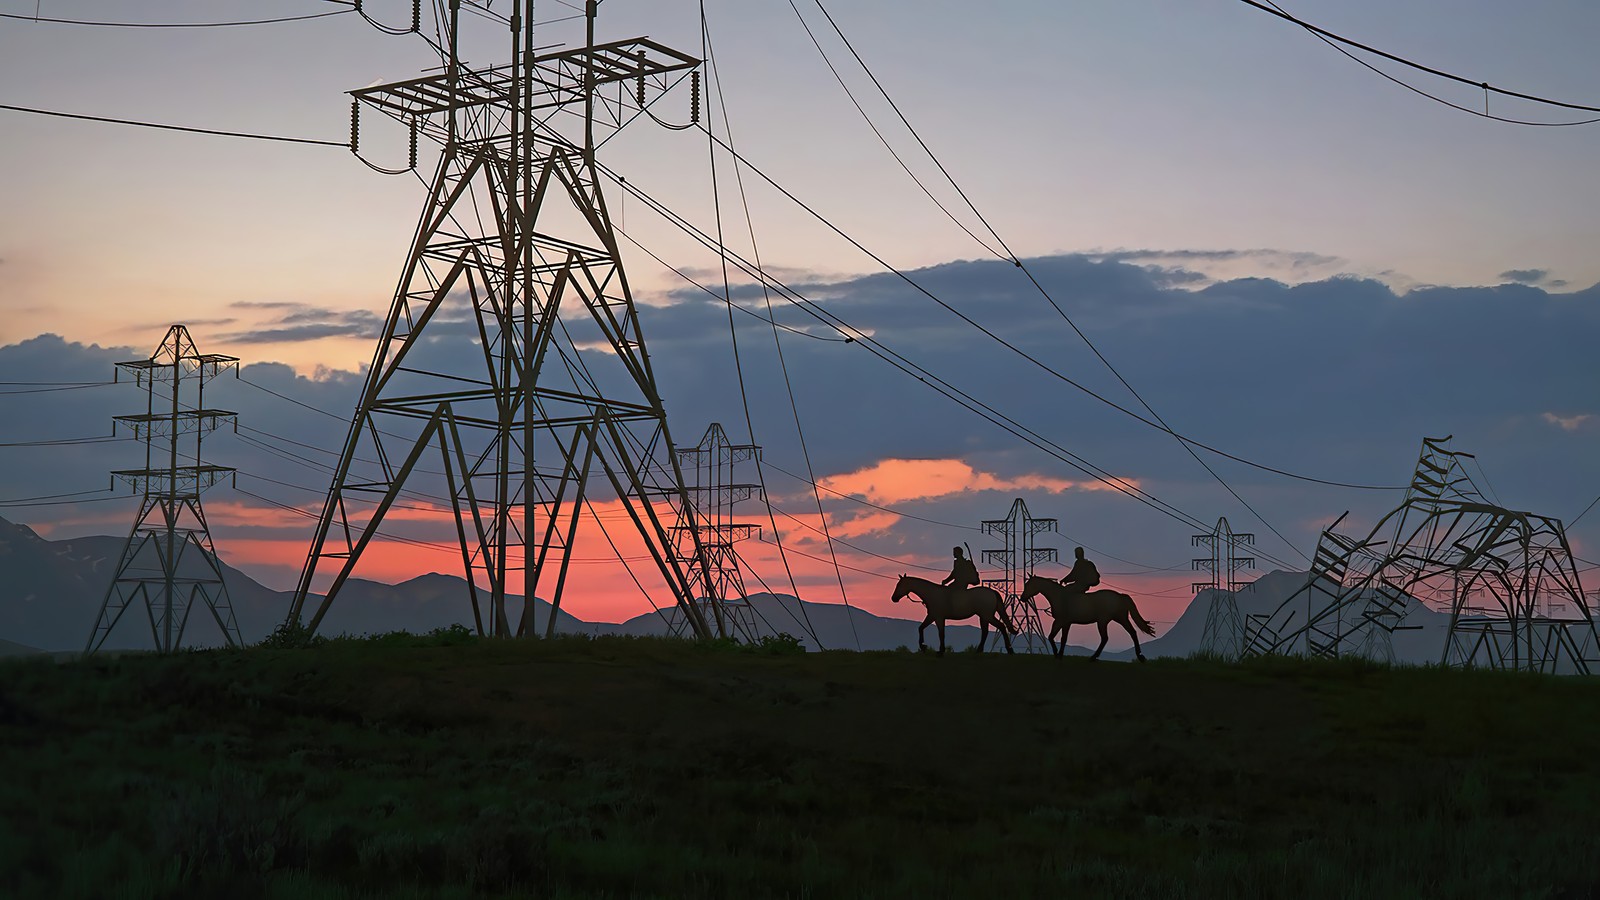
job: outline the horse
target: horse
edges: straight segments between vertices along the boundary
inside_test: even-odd
[[[926,616],[918,630],[919,650],[927,650],[923,635],[929,623],[936,623],[940,642],[938,653],[941,657],[945,651],[945,621],[949,619],[961,620],[975,615],[979,617],[981,631],[979,653],[984,650],[990,625],[994,625],[1004,640],[1007,653],[1014,653],[1010,638],[1016,631],[1006,614],[1003,599],[999,593],[989,587],[958,588],[939,584],[926,579],[903,574],[899,578],[891,601],[898,602],[908,595],[914,595],[922,601],[926,609]]]
[[[1100,644],[1091,658],[1098,659],[1107,642],[1107,622],[1115,621],[1125,629],[1133,640],[1137,658],[1141,662],[1146,661],[1134,625],[1151,637],[1156,633],[1152,625],[1141,616],[1130,595],[1111,590],[1102,590],[1083,593],[1072,592],[1062,583],[1044,576],[1034,575],[1026,580],[1022,597],[1024,601],[1042,593],[1049,602],[1053,622],[1048,639],[1057,658],[1062,657],[1066,647],[1068,630],[1071,625],[1092,623],[1098,626]],[[1061,634],[1060,646],[1054,642],[1058,630]]]

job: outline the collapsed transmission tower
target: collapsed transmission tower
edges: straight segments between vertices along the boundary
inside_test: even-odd
[[[1235,660],[1243,651],[1244,630],[1238,607],[1236,593],[1240,586],[1237,573],[1244,569],[1254,569],[1254,557],[1238,555],[1239,546],[1254,545],[1254,533],[1233,533],[1225,517],[1221,517],[1211,533],[1192,535],[1192,546],[1209,548],[1209,556],[1192,559],[1193,570],[1210,572],[1210,580],[1191,584],[1196,595],[1208,589],[1211,593],[1200,648],[1203,652]]]
[[[128,372],[146,392],[146,412],[115,417],[115,422],[131,431],[144,446],[144,467],[111,472],[141,495],[140,507],[85,648],[87,654],[100,649],[129,608],[140,604],[145,610],[156,650],[169,653],[181,647],[194,606],[205,605],[229,646],[243,645],[200,500],[200,493],[235,470],[202,462],[202,437],[235,416],[235,412],[204,407],[204,383],[237,364],[237,357],[199,353],[184,325],[173,325],[150,358],[117,363],[118,376]]]
[[[604,531],[600,503],[629,524],[615,555],[622,561],[624,546],[652,564],[695,636],[709,636],[723,627],[694,603],[692,567],[703,584],[712,582],[705,551],[673,552],[672,527],[689,523],[690,506],[599,178],[596,131],[615,132],[700,63],[697,59],[643,38],[595,44],[596,2],[587,2],[585,46],[558,52],[536,52],[532,0],[515,2],[509,12],[511,63],[478,69],[461,61],[461,0],[440,8],[442,72],[351,92],[357,104],[381,111],[443,146],[430,192],[348,432],[288,615],[297,622],[324,575],[332,574],[306,626],[315,631],[363,555],[389,534],[379,529],[398,508],[436,512],[452,523],[472,613],[478,633],[499,636],[539,634],[534,596],[547,590],[553,617],[559,611],[584,511]],[[520,586],[525,603],[514,620],[506,600]]]
[[[1443,664],[1537,671],[1591,673],[1600,662],[1600,639],[1561,520],[1509,509],[1486,499],[1463,464],[1473,456],[1448,449],[1449,438],[1424,440],[1412,481],[1400,505],[1381,519],[1364,539],[1338,533],[1343,516],[1322,533],[1305,585],[1271,613],[1247,616],[1246,654],[1296,653],[1325,657],[1355,654],[1392,659],[1392,634],[1420,627],[1406,622],[1410,613],[1446,613],[1448,618],[1438,659]]]
[[[1048,636],[1035,600],[1022,598],[1025,583],[1033,574],[1036,563],[1055,562],[1058,558],[1057,549],[1036,547],[1037,534],[1057,531],[1057,518],[1033,518],[1023,498],[1015,498],[1006,518],[981,521],[982,533],[999,536],[1004,543],[1002,549],[983,549],[983,562],[1001,566],[1004,574],[996,578],[983,579],[983,583],[995,589],[1004,599],[1009,617],[1018,630],[1023,652],[1051,652]]]
[[[735,543],[760,535],[760,526],[732,521],[734,504],[765,495],[761,485],[736,481],[735,464],[757,460],[761,448],[755,444],[731,444],[721,424],[713,422],[696,447],[676,449],[679,462],[694,474],[686,489],[689,499],[687,523],[672,527],[674,560],[690,574],[689,586],[704,619],[726,618],[727,629],[750,641],[758,637],[757,618],[748,598]],[[705,566],[696,565],[696,553],[704,553]]]

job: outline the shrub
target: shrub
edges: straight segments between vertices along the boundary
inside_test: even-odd
[[[776,634],[762,636],[748,647],[754,652],[774,656],[804,654],[806,650],[801,639],[785,632],[780,632]]]
[[[316,634],[306,627],[297,619],[283,621],[271,634],[258,643],[258,647],[269,649],[308,649],[320,646],[327,642],[327,638]]]

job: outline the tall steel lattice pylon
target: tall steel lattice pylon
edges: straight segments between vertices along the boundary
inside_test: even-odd
[[[98,651],[130,607],[141,604],[146,610],[156,650],[170,653],[182,645],[191,613],[198,603],[207,608],[229,646],[243,645],[200,499],[201,492],[233,472],[233,468],[205,464],[200,451],[204,435],[235,417],[235,412],[204,407],[204,384],[238,363],[237,357],[199,353],[184,325],[173,325],[150,358],[117,363],[118,375],[130,373],[147,394],[146,412],[115,417],[116,422],[144,444],[144,467],[112,472],[141,495],[140,508],[85,648],[86,655]]]
[[[690,576],[690,587],[704,617],[724,619],[725,629],[751,641],[759,635],[757,616],[749,601],[735,544],[761,534],[761,526],[733,521],[735,503],[754,498],[766,499],[761,484],[737,482],[736,464],[757,460],[761,449],[757,444],[732,444],[719,422],[711,424],[696,447],[676,449],[679,462],[694,474],[686,488],[690,499],[688,523],[672,528],[674,555]],[[695,564],[695,553],[704,552],[707,564],[703,567]]]
[[[583,513],[604,529],[596,504],[607,503],[628,525],[627,548],[654,567],[695,636],[710,636],[721,627],[694,602],[692,567],[711,582],[705,552],[674,553],[671,528],[688,522],[690,507],[594,160],[597,130],[618,130],[642,107],[698,66],[699,60],[644,38],[595,44],[596,2],[587,3],[585,47],[541,54],[535,50],[532,0],[520,0],[509,9],[511,63],[476,69],[460,59],[461,0],[438,3],[445,65],[439,73],[351,92],[358,104],[377,109],[442,145],[437,170],[294,595],[288,619],[298,621],[323,576],[332,573],[307,627],[315,631],[362,557],[386,536],[379,527],[399,509],[435,511],[452,519],[477,632],[498,636],[550,633],[535,621],[534,592],[543,590],[559,610]],[[517,579],[527,602],[514,620],[506,604]]]
[[[1242,570],[1255,568],[1254,557],[1239,555],[1238,547],[1254,545],[1254,533],[1233,533],[1225,517],[1220,517],[1212,532],[1192,536],[1192,546],[1208,548],[1209,556],[1192,559],[1193,570],[1210,572],[1210,580],[1191,584],[1196,594],[1208,590],[1212,591],[1200,646],[1201,652],[1229,659],[1237,659],[1243,652],[1244,628],[1236,597],[1240,584],[1237,574]]]
[[[1035,564],[1058,561],[1058,554],[1055,548],[1036,547],[1036,535],[1057,531],[1058,520],[1054,518],[1034,518],[1023,498],[1015,498],[1006,518],[981,521],[982,533],[999,536],[1004,543],[1002,549],[983,549],[983,562],[1000,566],[1004,573],[1001,577],[984,579],[983,583],[997,590],[1004,598],[1010,618],[1017,628],[1022,652],[1051,652],[1048,631],[1043,625],[1038,607],[1032,599],[1023,600],[1022,595],[1026,580],[1033,575]]]

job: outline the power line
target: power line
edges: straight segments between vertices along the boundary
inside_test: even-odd
[[[117,382],[94,381],[0,381],[0,386],[26,386],[30,387],[57,386],[88,387],[109,385]]]
[[[1470,114],[1511,124],[1546,127],[1566,127],[1599,123],[1600,118],[1569,122],[1539,122],[1506,118],[1469,108],[1433,95],[1395,77],[1354,56],[1338,45],[1343,44],[1428,74],[1480,89],[1487,95],[1491,93],[1548,106],[1579,111],[1600,113],[1600,107],[1559,101],[1531,94],[1496,87],[1485,81],[1475,80],[1422,64],[1409,59],[1353,40],[1291,15],[1271,0],[1265,3],[1254,0],[1239,0],[1245,4],[1303,28],[1358,63],[1393,82],[1431,100]]]
[[[238,132],[167,124],[72,113],[5,104],[0,104],[0,110],[6,110],[54,117],[200,134],[279,142],[348,148],[349,143],[314,139]]]
[[[1141,416],[1136,417],[1167,432],[1180,442],[1185,451],[1257,519],[1288,546],[1303,557],[1304,553],[1297,548],[1208,464],[1200,458],[1194,447],[1176,433],[1098,348],[1036,278],[982,214],[910,122],[852,44],[820,0],[813,0],[841,40],[913,137],[978,219],[1006,252],[1003,257],[1022,270],[1031,283],[1074,332],[1133,397],[1139,402],[1156,422],[1150,423]],[[1000,255],[963,225],[922,183],[888,142],[850,90],[806,22],[793,0],[788,1],[814,45],[855,107],[884,146],[907,173],[940,209],[987,251],[996,256]],[[1023,353],[1023,356],[1075,387],[1104,402],[1111,402]],[[930,292],[923,290],[923,294],[933,297]],[[983,329],[995,340],[999,338]],[[940,304],[954,312],[947,304]],[[1001,340],[1010,349],[1015,349]],[[1120,409],[1120,405],[1110,404]]]
[[[111,490],[110,487],[92,490],[0,500],[0,506],[27,506],[60,505],[86,501],[78,501],[64,498],[71,498],[106,493]],[[50,500],[60,501],[56,503],[44,503],[39,501],[52,501]]]
[[[83,26],[162,29],[228,27],[261,25],[308,20],[340,15],[354,11],[348,8],[329,12],[266,19],[239,21],[172,23],[117,22],[64,19],[8,13],[0,13],[1,18],[43,23]]]
[[[1294,479],[1328,486],[1362,490],[1385,491],[1405,490],[1405,485],[1368,485],[1307,476],[1253,461],[1194,439],[1122,405],[1077,382],[970,317],[879,256],[780,184],[767,174],[713,135],[718,144],[799,207],[911,287],[1016,355],[1090,397],[1156,430],[1169,434],[1183,443],[1254,468]],[[630,192],[638,190],[630,185]]]
[[[724,299],[727,304],[730,336],[733,341],[738,381],[746,421],[754,443],[754,427],[737,349],[737,334],[733,324],[731,293],[728,278],[728,257],[723,239],[721,209],[716,186],[716,145],[708,141],[707,147],[711,174],[719,253],[724,289]],[[815,474],[770,302],[768,295],[768,317],[774,324],[772,333],[780,370],[783,376],[801,456],[813,483]],[[704,52],[712,83],[708,88],[715,87],[718,105],[729,146],[733,141],[730,120],[716,62],[703,0],[700,1],[700,17]],[[841,598],[847,610],[847,617],[857,649],[861,647],[853,609],[838,566],[837,555],[822,507],[821,496],[814,489],[813,493],[823,534],[832,560]],[[738,161],[734,163],[735,175],[756,265],[760,266],[759,248]],[[784,551],[776,523],[773,519],[774,537],[779,541],[780,557]],[[756,464],[764,487],[764,475],[758,454]],[[709,108],[705,132],[711,136]],[[765,497],[770,517],[773,509],[769,498]],[[791,585],[798,595],[798,589],[790,572]],[[763,295],[767,297],[767,286],[762,282]],[[783,562],[788,573],[788,565],[786,557]]]
[[[26,388],[19,390],[8,390],[0,391],[0,396],[33,394],[86,389],[111,385],[116,382],[86,382],[84,383],[60,383],[59,386],[49,387]],[[25,382],[8,382],[4,384],[13,384],[22,385],[31,383]],[[39,384],[51,384],[45,382]]]
[[[935,519],[900,510],[833,489],[790,471],[769,461],[763,460],[763,465],[799,482],[853,503],[909,519],[960,530],[979,532],[980,528]],[[1069,541],[1085,546],[1097,555],[1154,572],[1175,570],[1183,566],[1155,566],[1123,558],[1091,547],[1064,535]],[[240,381],[286,401],[337,420],[341,417],[240,377]],[[241,425],[240,428],[305,448],[327,453],[332,453],[321,448],[258,429]],[[917,565],[881,555],[839,539],[842,544],[864,553],[902,564]],[[293,485],[245,472],[240,473],[285,486],[311,490],[299,485]],[[291,453],[294,460],[324,469],[329,467]],[[778,508],[779,513],[791,519],[796,518]],[[271,452],[270,448],[257,444],[258,448]],[[405,507],[420,510],[426,509],[419,507]],[[429,497],[429,499],[443,500],[439,498]],[[429,495],[417,494],[423,498]],[[801,523],[812,530],[816,529]]]
[[[806,20],[793,0],[789,0],[789,4],[795,13],[807,35],[818,51],[827,67],[852,103],[884,147],[912,180],[923,192],[953,223],[987,251],[994,255],[1000,255],[995,250],[957,218],[932,192],[912,170],[877,127],[855,96],[826,52],[823,48]],[[846,45],[854,55],[854,48],[850,46],[848,40],[845,40]],[[843,38],[842,30],[841,32],[835,24],[834,29]],[[913,130],[913,134],[921,143],[921,139]],[[992,228],[989,228],[991,234],[998,238],[994,233]],[[900,119],[905,122],[903,114]],[[823,9],[825,17],[828,13]],[[876,78],[872,78],[876,85]],[[887,99],[887,92],[883,94]],[[823,7],[818,3],[819,9]],[[857,56],[858,62],[861,57]],[[895,107],[897,113],[900,111]],[[988,227],[986,221],[984,226]],[[872,77],[869,70],[869,77]],[[948,173],[945,174],[948,180]],[[831,16],[829,22],[832,23]],[[970,200],[968,206],[971,207]]]
[[[1576,516],[1570,522],[1566,523],[1566,527],[1570,528],[1583,518],[1600,503],[1600,496],[1598,496],[1593,500]]]
[[[60,446],[71,446],[118,442],[129,440],[127,436],[108,435],[106,436],[91,436],[87,437],[10,442],[0,442],[0,448]]]
[[[672,265],[620,228],[613,229],[631,244],[667,269],[692,285],[720,302],[727,302],[731,308],[772,326],[801,337],[820,341],[840,343],[852,342],[854,338],[844,337],[830,337],[811,333],[776,321],[728,300],[677,267]]]
[[[1113,475],[957,387],[884,344],[876,337],[851,325],[836,314],[814,302],[731,251],[719,247],[713,238],[633,185],[624,183],[625,189],[692,238],[714,252],[723,252],[748,275],[763,280],[801,309],[841,333],[854,337],[856,343],[873,355],[1002,429],[1087,475],[1191,527],[1206,527],[1200,520],[1157,498],[1126,480]]]

